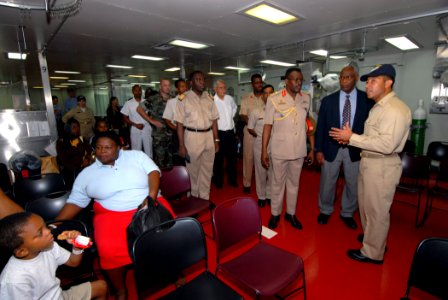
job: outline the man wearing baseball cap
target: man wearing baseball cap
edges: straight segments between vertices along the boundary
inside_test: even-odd
[[[396,73],[394,68],[390,63],[377,66],[365,75],[361,76],[361,81],[366,81],[366,92],[368,97],[376,102],[365,123],[365,129],[362,135],[356,134],[346,125],[342,129],[332,128],[329,135],[340,143],[362,148],[358,182],[358,196],[360,216],[364,234],[359,237],[363,244],[361,249],[348,250],[347,255],[352,259],[362,262],[377,264],[382,264],[385,250],[390,221],[389,213],[396,187],[399,181],[402,170],[401,161],[398,153],[402,151],[408,136],[411,122],[411,112],[408,106],[394,94],[393,89]]]

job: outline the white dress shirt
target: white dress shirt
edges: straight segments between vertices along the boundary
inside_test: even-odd
[[[217,94],[214,97],[214,102],[216,106],[219,113],[218,126],[218,130],[226,131],[234,129],[234,122],[233,118],[237,111],[237,106],[233,98],[229,95],[225,95],[223,99],[219,98]]]

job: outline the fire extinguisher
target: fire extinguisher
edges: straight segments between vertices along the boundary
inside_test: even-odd
[[[423,106],[423,101],[421,98],[418,102],[418,107],[413,113],[413,117],[411,131],[411,140],[415,143],[416,147],[415,154],[423,154],[424,147],[425,131],[427,127],[426,124],[426,112]]]

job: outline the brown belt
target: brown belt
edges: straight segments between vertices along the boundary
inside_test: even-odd
[[[196,132],[207,132],[211,130],[211,127],[210,127],[207,129],[200,129],[185,127],[186,130]]]
[[[393,157],[397,155],[397,153],[390,154],[388,155],[377,153],[362,151],[360,154],[361,157],[364,158],[384,158]]]

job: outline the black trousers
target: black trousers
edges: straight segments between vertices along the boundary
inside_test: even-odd
[[[220,140],[219,147],[219,152],[215,154],[215,157],[213,171],[213,181],[215,185],[219,186],[223,186],[224,168],[224,161],[225,159],[226,166],[227,180],[228,184],[237,184],[237,147],[236,138],[234,130],[222,131],[218,130],[218,136]]]

